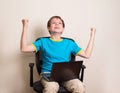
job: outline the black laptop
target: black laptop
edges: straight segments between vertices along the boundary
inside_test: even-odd
[[[55,63],[53,64],[51,73],[45,73],[41,75],[45,78],[45,79],[49,81],[53,81],[62,82],[67,81],[72,79],[79,78],[80,70],[81,70],[83,61],[76,61],[72,62],[67,62]]]

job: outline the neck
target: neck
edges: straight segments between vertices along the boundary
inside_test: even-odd
[[[51,35],[51,38],[54,40],[61,40],[61,35]]]

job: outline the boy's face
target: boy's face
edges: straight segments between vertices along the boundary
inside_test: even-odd
[[[61,33],[65,30],[64,29],[62,21],[58,18],[53,18],[50,23],[50,27],[48,27],[48,29],[50,32]]]

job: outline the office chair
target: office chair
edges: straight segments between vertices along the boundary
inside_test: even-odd
[[[34,82],[33,79],[33,71],[34,63],[29,63],[30,71],[30,87],[34,87],[32,88],[38,93],[42,93],[44,87],[42,85],[40,80]],[[38,74],[40,75],[41,71],[41,66],[42,62],[41,51],[39,51],[35,53],[35,61]],[[70,92],[60,84],[60,87],[58,93],[72,93]],[[79,78],[83,83],[84,69],[86,68],[83,64],[81,67],[80,78]],[[75,60],[75,56],[71,54],[70,61],[70,62],[74,62]],[[36,41],[40,39],[39,37]],[[48,38],[50,37],[46,37],[44,38]],[[71,38],[67,38],[65,39],[69,39]],[[65,38],[64,36],[63,39]]]

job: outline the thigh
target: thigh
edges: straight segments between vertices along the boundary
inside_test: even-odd
[[[41,83],[43,84],[44,88],[43,92],[46,93],[57,93],[57,92],[59,89],[59,84],[56,82],[52,82],[45,80],[47,79],[41,78]]]
[[[68,81],[67,81],[63,83],[63,86],[67,88],[66,89],[74,93],[85,93],[85,87],[83,83],[78,79],[73,79]]]
[[[54,82],[53,80],[52,82],[50,81],[45,80],[47,79],[41,78],[41,82],[45,88],[45,86],[57,86],[58,87],[59,86],[58,82]]]

